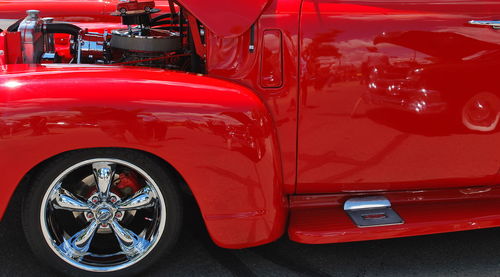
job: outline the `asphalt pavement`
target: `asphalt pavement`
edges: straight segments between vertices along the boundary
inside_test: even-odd
[[[500,229],[493,229],[396,239],[325,245],[304,245],[292,242],[286,236],[272,244],[244,250],[228,250],[219,248],[212,243],[202,225],[198,223],[198,216],[189,213],[180,242],[171,255],[165,255],[163,259],[142,276],[385,276],[500,276]],[[0,224],[0,276],[55,276],[54,271],[39,262],[32,254],[24,238],[19,218],[19,207],[10,208],[7,215]]]

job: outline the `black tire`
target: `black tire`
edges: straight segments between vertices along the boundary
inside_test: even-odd
[[[181,197],[173,177],[165,167],[153,157],[137,151],[118,149],[92,149],[90,150],[82,150],[66,153],[48,162],[40,171],[31,184],[30,190],[25,197],[22,215],[23,228],[28,242],[34,253],[44,264],[49,265],[59,272],[73,276],[114,276],[135,275],[147,269],[168,251],[172,249],[177,241],[180,233],[182,222],[182,208]],[[48,243],[42,231],[41,212],[43,200],[55,179],[73,165],[86,161],[96,159],[109,159],[125,161],[138,167],[149,175],[153,179],[160,191],[166,207],[166,222],[157,242],[140,260],[130,266],[117,271],[105,272],[96,272],[84,270],[74,266],[56,254]]]

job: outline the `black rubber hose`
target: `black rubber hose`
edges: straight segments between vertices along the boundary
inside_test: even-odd
[[[20,23],[25,19],[21,19],[15,22],[15,23],[8,27],[7,31],[10,32],[17,32],[20,25]]]
[[[165,20],[163,21],[159,21],[153,22],[151,23],[151,27],[161,26],[164,25],[171,24],[173,23],[169,20]]]
[[[77,38],[81,31],[81,28],[75,25],[64,23],[51,23],[43,25],[45,26],[44,31],[47,33],[55,34],[56,33],[61,33],[70,34],[74,37]]]
[[[155,30],[160,30],[175,31],[179,32],[180,30],[181,29],[177,26],[161,27],[151,26],[156,28],[152,29]]]
[[[81,28],[75,25],[66,23],[47,23],[49,24],[44,24],[44,33],[55,34],[59,33],[70,34],[72,37],[73,43],[73,47],[71,47],[71,53],[75,53],[77,49],[79,35],[81,31]]]

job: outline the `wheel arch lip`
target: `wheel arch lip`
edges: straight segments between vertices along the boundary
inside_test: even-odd
[[[226,81],[189,74],[151,70],[140,70],[127,68],[72,67],[59,69],[38,68],[31,71],[19,71],[0,76],[0,113],[3,123],[0,127],[0,149],[5,155],[0,156],[0,167],[12,168],[1,186],[0,217],[4,212],[12,193],[25,175],[42,162],[59,154],[80,149],[101,148],[119,148],[140,150],[158,157],[172,166],[186,182],[196,199],[210,234],[217,245],[229,248],[242,248],[261,244],[275,240],[284,233],[287,210],[286,198],[283,190],[280,153],[273,120],[265,105],[254,92],[242,86]],[[6,82],[16,82],[21,85],[8,87]]]

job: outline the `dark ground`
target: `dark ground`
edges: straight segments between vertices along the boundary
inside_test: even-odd
[[[264,246],[242,250],[227,250],[219,248],[210,241],[202,226],[194,220],[187,220],[180,243],[174,250],[174,255],[166,255],[164,259],[143,276],[385,276],[500,276],[500,229],[493,229],[399,239],[326,245],[302,245],[290,241],[285,237],[274,243]],[[18,216],[19,208],[11,208],[6,217],[0,224],[0,276],[55,276],[53,271],[39,263],[31,253],[29,247],[25,241]],[[196,214],[190,217],[197,218]]]

